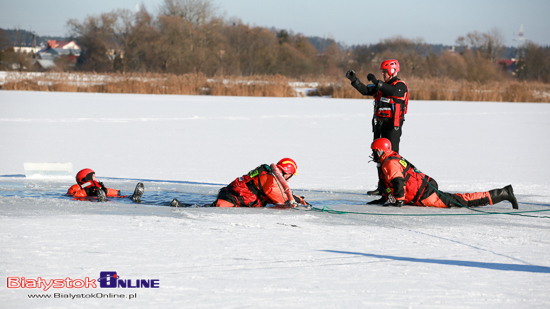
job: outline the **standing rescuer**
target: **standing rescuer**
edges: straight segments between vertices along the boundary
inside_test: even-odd
[[[456,206],[469,207],[491,205],[504,201],[509,201],[514,209],[518,209],[518,202],[514,195],[512,186],[509,185],[501,189],[496,189],[483,192],[467,193],[457,193],[453,194],[439,191],[437,182],[432,178],[420,171],[391,148],[391,142],[385,138],[381,138],[374,141],[371,145],[374,161],[380,163],[384,181],[387,189],[382,198],[386,206],[400,206],[406,204],[420,206],[439,207],[443,208]],[[373,201],[366,204],[378,204],[379,201]]]
[[[390,59],[382,62],[380,68],[383,81],[379,80],[371,73],[367,74],[367,79],[373,84],[365,85],[357,78],[355,71],[350,70],[346,73],[346,77],[351,81],[351,85],[357,89],[362,95],[370,95],[374,97],[374,112],[372,121],[373,133],[373,141],[381,137],[386,138],[391,141],[393,151],[399,152],[399,145],[402,132],[403,123],[405,119],[404,115],[407,113],[409,95],[407,86],[405,82],[397,78],[397,74],[400,70],[398,61],[394,59]],[[366,193],[370,195],[381,195],[384,191],[384,183],[381,175],[380,166],[378,166],[379,179],[377,189]]]

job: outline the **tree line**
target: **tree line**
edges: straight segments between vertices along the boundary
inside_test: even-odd
[[[207,76],[235,75],[240,76],[267,75],[281,75],[294,78],[319,76],[340,77],[349,69],[355,69],[359,75],[378,71],[379,63],[385,59],[395,58],[399,60],[403,77],[433,78],[447,77],[452,79],[480,82],[516,79],[550,82],[550,47],[528,42],[514,50],[517,60],[511,69],[496,62],[509,50],[504,45],[504,36],[497,28],[484,33],[474,31],[456,39],[456,45],[451,49],[436,50],[421,39],[408,39],[399,36],[385,39],[376,44],[358,45],[349,47],[340,45],[333,40],[309,38],[291,31],[250,26],[235,18],[225,19],[216,15],[216,8],[210,0],[164,0],[156,17],[148,12],[143,5],[137,13],[124,9],[87,17],[82,21],[72,19],[67,22],[71,35],[83,49],[74,68],[66,66],[67,70],[103,72],[140,73],[203,74]]]

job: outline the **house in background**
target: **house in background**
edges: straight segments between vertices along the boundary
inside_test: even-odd
[[[54,49],[76,50],[80,51],[81,49],[79,45],[77,45],[75,41],[64,41],[48,40],[47,43],[47,48]]]
[[[18,47],[20,46],[13,46],[14,52],[22,53],[26,53],[35,54],[44,48],[44,46],[32,47],[24,46]]]
[[[75,43],[77,42],[71,41],[63,41],[49,40],[46,47],[36,53],[40,59],[49,59],[53,60],[60,57],[68,57],[71,61],[71,57],[76,63],[76,58],[80,55],[81,51],[81,47]]]
[[[81,52],[81,47],[74,41],[65,41],[49,40],[46,47],[39,51],[37,53],[36,61],[38,66],[44,69],[48,69],[54,67],[55,65],[54,61],[59,58],[67,58],[69,64],[74,65]]]
[[[511,59],[499,59],[497,62],[504,70],[514,75],[517,67],[517,59],[513,58]]]
[[[74,55],[78,56],[81,52],[80,46],[74,41],[63,41],[49,40],[46,45],[36,46],[37,47],[29,46],[13,46],[14,52],[25,53],[39,54],[48,53],[59,56],[70,55]]]

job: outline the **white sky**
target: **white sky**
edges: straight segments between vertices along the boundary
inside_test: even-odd
[[[550,20],[547,15],[550,10],[550,0],[531,0],[523,1],[501,0],[463,0],[459,1],[437,0],[410,1],[404,0],[385,1],[357,0],[340,1],[316,0],[284,0],[272,1],[250,0],[213,0],[219,7],[219,12],[227,17],[238,17],[245,23],[253,26],[272,27],[289,30],[309,36],[327,37],[349,45],[378,43],[380,40],[398,35],[411,39],[423,38],[427,43],[453,45],[457,37],[473,31],[486,32],[494,28],[500,29],[505,37],[507,46],[515,46],[517,34],[522,23],[524,27],[525,38],[541,45],[550,45]],[[91,1],[49,0],[0,0],[0,28],[18,28],[35,31],[40,35],[67,35],[66,22],[72,18],[82,21],[87,15],[96,15],[119,8],[135,9],[136,4],[144,4],[148,11],[156,15],[163,0],[97,0]]]

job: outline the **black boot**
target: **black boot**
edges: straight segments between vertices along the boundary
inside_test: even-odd
[[[143,183],[139,182],[136,186],[135,190],[132,197],[131,196],[132,201],[137,203],[141,201],[141,198],[144,192],[144,187]]]
[[[518,209],[518,203],[516,197],[514,196],[513,189],[511,185],[509,185],[501,189],[496,189],[488,191],[491,198],[493,204],[496,204],[503,201],[508,201],[512,204],[513,208],[514,209]]]
[[[379,183],[377,188],[376,189],[371,191],[367,191],[367,195],[381,195],[386,191],[386,187],[384,183]]]
[[[385,190],[384,175],[383,175],[380,163],[377,163],[377,167],[378,177],[379,178],[378,182],[377,187],[376,189],[371,191],[367,191],[367,195],[382,195]]]
[[[380,195],[382,194],[380,189],[378,188],[376,189],[371,191],[367,191],[367,195]]]
[[[175,198],[171,201],[170,206],[173,207],[185,207]]]

